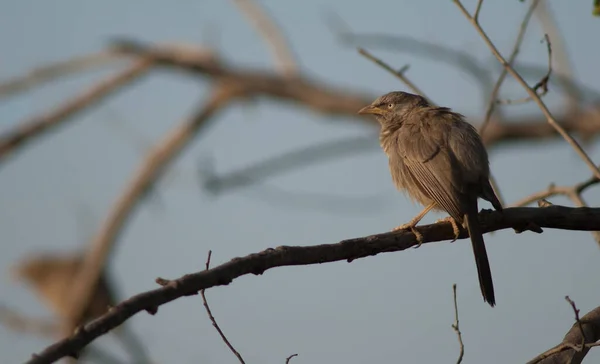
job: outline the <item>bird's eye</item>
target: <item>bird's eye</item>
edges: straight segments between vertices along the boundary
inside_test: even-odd
[[[390,109],[394,107],[394,104],[390,103],[387,105],[388,109]]]

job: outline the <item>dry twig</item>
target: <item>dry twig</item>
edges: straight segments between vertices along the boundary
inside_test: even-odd
[[[425,93],[421,90],[411,81],[405,76],[405,73],[408,69],[408,65],[406,65],[399,70],[394,69],[386,63],[374,56],[366,50],[362,48],[358,48],[358,52],[365,57],[378,65],[395,76],[408,86],[413,92],[426,98],[431,105],[435,105],[431,99],[427,97]]]
[[[453,283],[453,296],[455,316],[455,322],[451,326],[456,333],[457,335],[460,349],[459,356],[457,360],[457,364],[461,363],[464,356],[464,344],[462,339],[462,335],[459,326],[458,308],[457,301],[457,285]]]
[[[259,275],[272,268],[284,266],[311,265],[344,260],[350,262],[357,259],[384,253],[409,249],[418,244],[412,232],[389,232],[381,234],[345,240],[336,244],[326,244],[314,246],[282,246],[244,257],[233,259],[229,262],[213,268],[196,273],[186,275],[176,280],[157,279],[157,281],[166,283],[163,287],[137,295],[117,305],[103,316],[90,322],[72,335],[48,347],[39,354],[34,355],[27,363],[32,364],[50,363],[80,350],[98,337],[119,325],[138,312],[143,311],[155,312],[159,306],[183,296],[196,295],[198,291],[219,285],[227,285],[240,276],[251,274]],[[541,227],[574,230],[595,230],[600,224],[600,208],[571,208],[556,205],[544,208],[507,208],[502,212],[484,211],[479,215],[483,233],[533,223]],[[434,224],[421,226],[418,229],[424,239],[423,243],[454,239],[454,234],[450,222],[442,222]],[[468,237],[466,232],[462,232],[459,238],[464,239]]]
[[[534,84],[533,89],[540,98],[546,95],[549,90],[548,86],[553,69],[552,64],[552,45],[549,36],[545,33],[544,39],[546,43],[547,47],[548,63],[548,68],[546,73],[535,86]],[[497,103],[504,104],[518,104],[527,103],[534,100],[531,96],[527,96],[519,99],[514,100],[508,99],[504,99],[496,100]]]
[[[483,121],[480,125],[479,132],[482,136],[484,134],[495,108],[500,89],[506,77],[507,73],[506,68],[503,68],[492,90]],[[540,0],[533,0],[522,21],[520,27],[514,46],[508,60],[509,65],[513,65],[519,52],[523,40],[532,15]]]
[[[467,19],[474,27],[480,35],[492,53],[509,73],[518,81],[536,103],[546,118],[548,122],[573,148],[592,171],[596,177],[600,178],[600,170],[581,147],[577,141],[571,137],[567,131],[562,127],[552,115],[545,104],[537,94],[535,90],[531,87],[526,82],[503,57],[489,38],[480,25],[476,16],[470,15],[460,0],[453,0]],[[477,8],[479,9],[483,0],[479,0]]]
[[[557,186],[552,184],[546,189],[528,196],[511,205],[516,207],[521,206],[526,206],[537,201],[543,200],[547,198],[559,195],[563,195],[572,200],[576,207],[588,207],[581,195],[586,189],[599,183],[600,179],[599,179],[594,176],[585,181],[576,184],[572,186]],[[593,231],[592,235],[597,243],[600,244],[600,231]]]
[[[600,346],[600,316],[600,305],[579,319],[579,311],[572,300],[567,297],[566,298],[574,311],[576,321],[564,337],[561,343],[530,360],[527,364],[548,364],[563,363],[580,364],[592,347]]]
[[[242,364],[246,364],[245,363],[241,355],[233,346],[229,341],[217,323],[216,320],[212,314],[211,310],[206,299],[205,293],[205,289],[202,289],[200,292],[206,312],[213,325],[219,334],[222,339],[228,347]],[[212,251],[209,250],[207,260],[205,266],[206,266],[206,270],[210,270],[210,262]]]

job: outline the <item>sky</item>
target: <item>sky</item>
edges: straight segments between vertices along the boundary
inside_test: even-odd
[[[465,349],[464,363],[523,363],[558,343],[574,322],[574,314],[564,297],[569,294],[583,314],[599,305],[600,250],[589,233],[547,229],[540,235],[505,230],[485,236],[496,289],[497,306],[491,309],[481,298],[469,240],[428,244],[416,249],[346,262],[272,269],[260,276],[243,276],[228,286],[207,290],[206,295],[220,326],[247,362],[280,363],[296,352],[295,363],[344,362],[353,363],[401,361],[415,363],[454,362],[459,350],[453,324],[452,283],[458,284],[458,306]],[[110,275],[117,281],[121,299],[156,287],[155,277],[174,278],[203,269],[208,250],[212,250],[212,266],[278,245],[315,245],[383,232],[409,220],[421,210],[393,187],[384,153],[379,148],[375,129],[350,118],[326,117],[301,107],[260,98],[255,104],[233,104],[206,128],[173,165],[151,199],[144,201],[121,236],[109,266]],[[96,231],[150,148],[181,122],[210,94],[209,80],[167,70],[158,70],[16,153],[0,166],[0,271],[0,302],[32,317],[52,317],[25,284],[9,280],[8,270],[31,252],[80,250]],[[150,42],[170,42],[214,46],[233,67],[273,70],[273,60],[265,43],[230,0],[123,2],[119,1],[85,2],[70,0],[39,2],[29,1],[0,1],[0,80],[6,80],[41,65],[100,50],[115,36]],[[498,74],[498,66],[478,35],[451,1],[360,1],[326,0],[287,1],[263,0],[262,4],[284,29],[303,73],[328,84],[377,96],[391,90],[407,90],[405,86],[336,38],[327,21],[334,12],[355,31],[412,37],[467,52]],[[141,312],[126,323],[143,339],[156,363],[221,363],[237,361],[212,327],[197,295],[165,304],[154,317]],[[591,173],[565,141],[510,143],[490,150],[491,169],[508,204],[554,183],[563,186],[587,179]],[[441,61],[369,45],[368,49],[394,66],[411,65],[407,75],[436,102],[467,115],[468,120],[481,121],[487,97],[469,75]],[[372,135],[372,140],[357,151],[285,171],[255,183],[215,194],[200,186],[197,175],[211,164],[216,174],[225,175],[285,153],[320,143]],[[591,1],[564,2],[550,1],[578,82],[590,88],[600,83],[596,42],[600,24],[591,14]],[[0,99],[0,133],[55,106],[116,71],[115,66],[64,79],[14,97]],[[510,50],[527,5],[515,0],[484,3],[479,21],[504,55]],[[0,362],[20,363],[53,342],[49,339],[20,334],[0,326]],[[540,25],[533,20],[518,58],[521,62],[546,67],[547,56]],[[542,115],[533,104],[505,108],[508,116]],[[525,94],[514,81],[507,81],[501,96],[517,98]],[[102,337],[97,344],[126,357],[110,337]],[[560,97],[553,91],[546,97],[553,112],[560,112]],[[597,141],[585,146],[593,160],[600,161]],[[597,189],[584,194],[589,204],[597,206],[600,196]],[[586,362],[600,361],[598,351],[593,349]],[[423,222],[431,223],[444,215],[431,213]],[[552,202],[570,205],[568,200],[557,198]],[[475,0],[464,4],[473,10]]]

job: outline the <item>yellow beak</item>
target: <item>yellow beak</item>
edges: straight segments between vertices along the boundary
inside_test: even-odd
[[[369,105],[364,107],[358,111],[358,114],[364,114],[383,115],[385,112],[386,111],[378,107],[371,105]]]

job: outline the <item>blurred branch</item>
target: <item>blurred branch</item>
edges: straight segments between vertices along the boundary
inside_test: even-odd
[[[69,323],[66,329],[69,334],[76,326],[84,312],[85,308],[92,297],[93,290],[116,241],[135,209],[139,204],[145,194],[160,177],[165,168],[183,149],[193,138],[200,128],[206,124],[213,116],[217,112],[235,96],[235,88],[224,86],[219,86],[210,97],[208,101],[188,120],[165,137],[163,141],[150,151],[129,185],[125,189],[114,205],[102,227],[92,241],[88,252],[85,256],[83,265],[73,285],[72,290],[71,306]]]
[[[37,335],[54,337],[59,331],[59,325],[55,322],[51,322],[46,320],[34,319],[27,317],[0,303],[0,323],[9,328],[15,331],[23,333],[32,333]]]
[[[73,116],[94,104],[100,102],[107,97],[120,88],[130,83],[139,77],[149,69],[151,63],[148,59],[142,58],[123,71],[106,79],[89,89],[51,111],[23,122],[13,130],[0,135],[0,163],[6,160],[7,157],[18,148],[60,125],[64,125],[68,121],[73,119]]]
[[[142,311],[155,312],[159,306],[184,296],[195,295],[201,290],[220,285],[227,285],[240,276],[251,274],[259,275],[274,267],[320,264],[344,260],[349,261],[382,253],[405,250],[418,244],[412,232],[400,231],[344,240],[336,244],[327,244],[312,246],[282,246],[232,260],[219,266],[196,273],[186,275],[176,280],[156,279],[164,285],[160,288],[136,295],[114,307],[101,318],[94,320],[82,327],[69,337],[49,346],[39,354],[34,355],[27,363],[32,364],[51,363],[80,350],[98,337],[127,320],[135,314]],[[593,230],[600,226],[600,208],[571,208],[556,205],[543,208],[508,208],[501,212],[485,210],[479,214],[483,233],[533,223],[540,227],[571,230]],[[418,230],[424,238],[424,243],[454,239],[454,233],[450,222],[440,222],[435,224],[420,226]],[[458,238],[465,239],[468,235],[464,230]]]
[[[600,305],[579,319],[578,314],[578,310],[572,301],[568,300],[576,314],[576,321],[564,337],[561,343],[534,358],[527,363],[530,364],[545,364],[564,363],[581,364],[590,349],[590,348],[598,345],[597,341],[600,340]]]
[[[321,163],[340,156],[348,156],[355,153],[360,153],[370,149],[377,150],[379,147],[377,141],[377,136],[370,133],[367,135],[326,141],[326,142],[311,145],[287,152],[282,153],[233,172],[230,172],[221,176],[215,176],[213,171],[202,171],[210,175],[203,177],[203,186],[207,189],[216,192],[223,190],[229,190],[242,187],[262,181],[266,179],[290,170],[294,170],[317,163]]]
[[[480,35],[492,53],[511,75],[519,82],[529,95],[537,104],[549,123],[573,148],[592,171],[596,177],[600,178],[600,170],[594,163],[581,147],[577,141],[571,137],[567,131],[562,127],[552,115],[544,103],[537,94],[535,90],[528,85],[527,83],[502,56],[482,28],[477,20],[472,16],[469,13],[463,5],[460,0],[453,0],[463,14]]]
[[[358,48],[358,52],[365,57],[378,65],[395,76],[408,86],[413,92],[424,97],[431,105],[435,105],[431,99],[427,97],[425,93],[421,90],[411,81],[404,74],[408,68],[408,66],[405,66],[399,70],[394,69],[386,63],[374,56],[366,50],[362,48]]]
[[[60,77],[70,74],[86,70],[114,61],[118,59],[114,53],[109,50],[82,56],[47,65],[31,70],[26,74],[4,82],[0,84],[0,98],[16,94],[17,93],[26,91],[34,87],[40,86],[45,83],[50,82]]]
[[[182,70],[218,81],[232,82],[244,88],[246,95],[266,96],[277,100],[291,102],[296,105],[311,109],[325,115],[351,117],[373,126],[377,125],[373,118],[367,118],[356,115],[357,110],[372,101],[376,97],[319,82],[307,76],[299,76],[292,78],[284,77],[272,72],[250,69],[244,69],[233,67],[216,57],[214,53],[203,49],[170,45],[147,46],[139,42],[122,39],[113,43],[111,50],[120,56],[151,59],[154,65]],[[539,140],[555,138],[558,132],[552,126],[543,122],[544,118],[534,117],[519,117],[504,123],[491,123],[483,139],[488,145],[534,139]],[[583,136],[590,137],[600,132],[600,107],[595,104],[587,110],[563,113],[555,119],[567,132],[577,132]],[[59,125],[61,121],[57,112],[51,123],[40,123],[41,127],[34,127],[24,133],[20,127],[0,137],[0,161],[2,157],[3,146],[5,151],[10,143],[9,151],[23,146],[20,136],[31,137],[54,126]]]
[[[4,305],[0,304],[0,324],[16,332],[24,334],[33,334],[45,337],[54,338],[60,331],[60,326],[57,322],[52,322],[40,319],[27,317],[14,310],[9,308]],[[102,363],[109,364],[121,364],[122,362],[111,354],[106,351],[90,346],[86,348],[86,353],[88,358],[93,358]]]
[[[409,53],[412,55],[419,55],[437,61],[453,65],[472,77],[477,83],[481,85],[483,90],[487,90],[491,89],[492,81],[489,70],[485,67],[474,57],[466,53],[444,45],[416,39],[410,36],[381,34],[373,33],[354,33],[346,23],[336,14],[328,18],[331,30],[341,43],[350,45],[363,47],[370,46],[378,46],[387,50],[396,50]]]
[[[270,48],[274,58],[276,65],[282,75],[292,76],[298,73],[296,62],[291,48],[285,38],[283,32],[272,17],[269,17],[265,9],[261,8],[254,0],[233,0],[234,2],[262,36]]]

